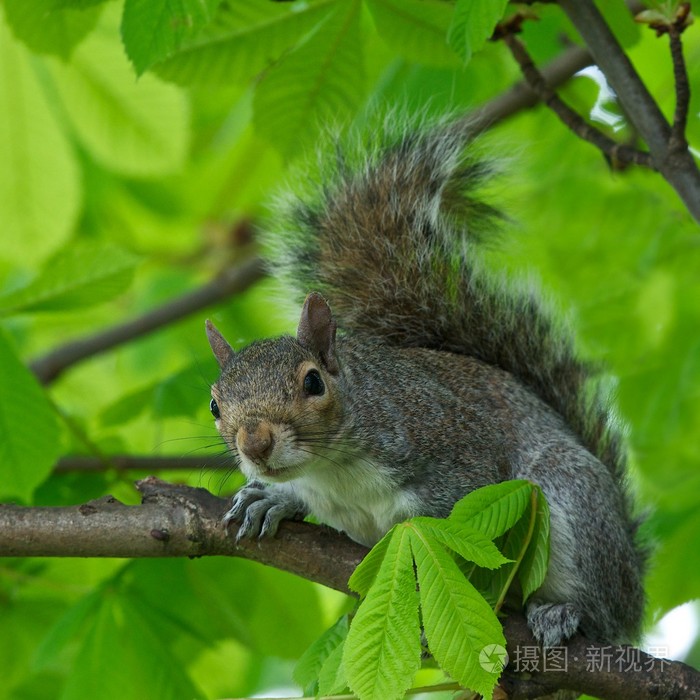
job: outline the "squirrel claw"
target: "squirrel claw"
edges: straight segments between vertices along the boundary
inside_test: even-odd
[[[232,508],[222,517],[225,524],[233,520],[241,523],[236,536],[237,542],[244,538],[253,537],[260,539],[267,537],[273,537],[276,533],[281,522],[285,519],[292,519],[302,517],[305,513],[302,504],[290,494],[268,490],[257,485],[251,485],[245,487],[235,494],[232,501]]]

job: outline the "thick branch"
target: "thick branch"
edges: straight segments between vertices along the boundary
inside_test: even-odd
[[[116,346],[147,334],[202,309],[225,300],[231,295],[242,292],[264,276],[263,262],[256,258],[225,271],[209,283],[187,293],[130,321],[113,326],[95,334],[67,343],[32,362],[30,366],[37,377],[43,384],[50,384],[66,369],[86,358],[99,354]]]
[[[11,557],[40,556],[63,557],[192,557],[218,555],[243,557],[294,573],[345,593],[349,575],[368,550],[332,529],[299,522],[284,522],[278,537],[260,542],[247,540],[237,544],[235,538],[237,526],[233,523],[226,530],[221,518],[230,506],[229,501],[215,496],[204,489],[171,484],[149,477],[136,483],[144,503],[139,506],[128,506],[108,497],[79,506],[31,508],[0,504],[0,556]]]
[[[577,634],[569,641],[562,655],[560,649],[543,653],[537,646],[522,616],[513,616],[505,621],[504,628],[510,662],[500,682],[510,700],[523,700],[539,697],[556,689],[577,691],[606,700],[691,700],[700,698],[700,672],[681,662],[658,659],[636,648],[627,645],[617,646],[595,644]]]
[[[647,144],[655,166],[675,189],[694,218],[700,222],[700,173],[688,148],[680,150],[671,148],[671,128],[592,0],[557,0],[586,43],[598,65],[614,90],[625,112]]]
[[[220,521],[229,503],[205,490],[169,484],[150,477],[136,483],[144,502],[139,506],[127,506],[108,498],[75,507],[28,508],[8,505],[0,506],[0,556],[158,557],[223,555],[243,557],[282,569],[346,593],[348,578],[368,550],[332,529],[299,522],[284,522],[275,538],[237,544],[235,540],[236,525],[230,525],[228,533]],[[680,662],[663,662],[631,647],[613,647],[592,643],[581,637],[574,637],[566,647],[566,671],[544,670],[535,642],[521,616],[514,615],[505,620],[505,630],[511,662],[500,683],[513,700],[539,697],[560,688],[577,690],[603,698],[646,700],[700,699],[700,673]],[[640,669],[626,669],[634,661]],[[621,657],[627,661],[622,665],[615,661]],[[521,662],[527,658],[527,669]]]

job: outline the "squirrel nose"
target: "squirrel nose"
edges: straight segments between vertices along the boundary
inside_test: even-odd
[[[250,458],[254,460],[264,460],[268,458],[272,451],[274,443],[271,427],[266,421],[261,421],[252,430],[243,426],[237,431],[237,442],[238,448],[242,451]]]

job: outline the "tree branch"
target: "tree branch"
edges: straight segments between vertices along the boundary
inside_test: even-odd
[[[162,305],[132,320],[118,324],[100,332],[67,343],[30,363],[30,367],[42,384],[49,384],[54,381],[68,368],[84,359],[104,352],[114,347],[145,335],[195,312],[225,300],[230,296],[243,291],[259,280],[265,275],[263,263],[259,258],[253,258],[237,266],[226,270],[210,282]]]
[[[470,113],[465,120],[469,127],[477,131],[482,131],[492,127],[512,115],[522,110],[536,106],[542,98],[525,81],[521,81],[507,91],[496,97]],[[579,47],[571,47],[562,52],[558,57],[542,68],[541,73],[546,82],[552,89],[562,85],[579,71],[593,64],[593,59],[588,51]]]
[[[536,644],[523,617],[514,615],[505,620],[504,627],[510,663],[499,682],[510,700],[525,700],[551,693],[554,689],[570,690],[609,700],[692,700],[700,698],[700,672],[684,663],[656,658],[634,647],[626,645],[614,646],[594,643],[577,634],[567,642],[564,652],[559,648],[543,652]]]
[[[225,555],[243,557],[290,572],[345,593],[350,575],[368,550],[330,528],[299,522],[284,522],[275,538],[235,543],[236,524],[223,527],[222,516],[230,504],[205,490],[169,484],[150,477],[136,483],[144,501],[141,506],[127,506],[109,497],[80,506],[31,508],[8,505],[0,506],[0,556],[164,557]],[[593,643],[577,635],[566,646],[566,671],[545,669],[546,661],[521,616],[512,614],[504,623],[510,662],[501,680],[501,686],[512,700],[535,698],[560,689],[570,689],[604,698],[645,700],[700,699],[700,673],[681,662],[664,662],[632,647],[613,647]],[[635,663],[639,667],[630,669],[625,666]]]
[[[688,148],[688,143],[685,136],[690,102],[690,85],[684,56],[681,36],[686,26],[690,12],[690,3],[684,3],[679,7],[677,19],[668,26],[670,49],[673,64],[676,102],[669,146],[672,151],[682,151]]]
[[[277,538],[262,541],[246,540],[236,543],[237,525],[232,523],[227,530],[221,519],[230,506],[229,500],[217,497],[204,489],[166,483],[151,476],[135,483],[143,498],[140,506],[126,505],[109,496],[78,506],[56,507],[26,507],[0,504],[0,556],[9,557],[43,556],[60,557],[193,557],[219,555],[243,557],[282,569],[343,592],[347,592],[347,581],[351,572],[368,550],[332,529],[299,522],[284,522]]]
[[[577,113],[561,100],[537,68],[522,42],[516,37],[514,32],[519,31],[520,18],[516,18],[514,23],[501,25],[500,36],[507,45],[531,88],[545,105],[552,109],[562,122],[581,138],[594,145],[605,154],[611,165],[634,163],[648,167],[653,167],[650,155],[629,146],[618,143],[588,123]]]
[[[557,0],[585,41],[597,64],[603,72],[633,124],[648,146],[654,165],[680,196],[691,214],[700,222],[700,173],[688,148],[679,150],[671,148],[671,128],[592,0]]]
[[[232,469],[233,465],[232,458],[227,455],[204,455],[196,457],[164,456],[110,455],[101,458],[87,455],[71,455],[60,458],[52,473],[57,474],[76,472],[98,473],[112,469],[118,472],[137,471],[144,471],[150,473],[168,470],[190,470],[213,469],[219,470]]]

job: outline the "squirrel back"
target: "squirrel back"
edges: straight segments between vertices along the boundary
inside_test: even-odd
[[[277,213],[274,234],[274,273],[292,289],[300,303],[310,291],[318,291],[330,301],[339,329],[359,333],[397,346],[434,349],[469,355],[511,373],[560,414],[590,452],[604,463],[618,483],[625,479],[625,455],[602,389],[590,384],[594,369],[576,356],[571,335],[543,301],[541,290],[509,284],[483,268],[479,244],[498,238],[504,216],[478,195],[494,171],[493,165],[472,155],[474,137],[462,121],[394,130],[389,122],[369,139],[348,147],[339,146],[330,167],[321,174],[319,187],[288,199]]]

